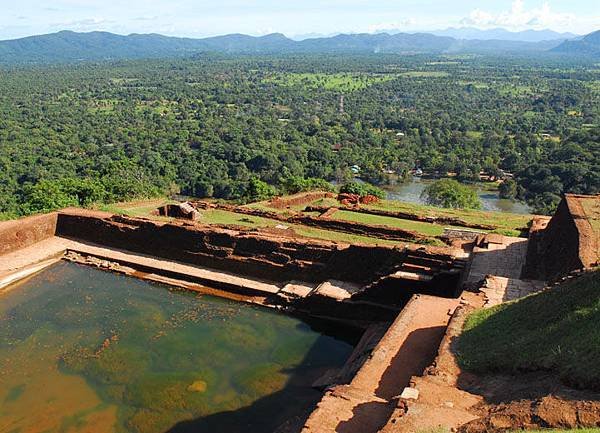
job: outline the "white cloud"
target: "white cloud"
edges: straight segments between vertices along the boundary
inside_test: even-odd
[[[151,16],[141,16],[133,18],[134,21],[157,21],[159,18],[159,16],[155,15]]]
[[[367,33],[374,33],[391,30],[401,30],[409,28],[414,26],[418,23],[415,19],[411,18],[408,18],[397,21],[389,22],[383,22],[371,25],[367,27]]]
[[[514,0],[510,10],[501,12],[496,14],[480,9],[476,9],[471,12],[468,17],[463,18],[460,23],[463,25],[472,26],[483,28],[498,27],[503,27],[511,29],[536,28],[552,28],[569,26],[573,24],[577,18],[574,14],[554,12],[546,1],[541,7],[528,9],[526,8],[523,0]]]
[[[79,29],[88,29],[115,23],[114,21],[102,18],[85,18],[87,19],[74,20],[63,22],[55,23],[51,25],[54,27],[65,27]]]

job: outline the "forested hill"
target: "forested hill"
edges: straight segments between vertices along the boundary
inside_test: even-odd
[[[598,58],[600,58],[600,30],[589,34],[582,38],[565,41],[557,47],[553,49],[554,52],[572,54],[591,56]]]
[[[456,53],[507,54],[545,53],[561,44],[561,39],[536,42],[500,40],[468,40],[423,33],[412,34],[400,33],[391,35],[386,33],[372,34],[345,34],[332,37],[308,39],[300,41],[290,39],[281,34],[275,34],[259,37],[236,34],[200,39],[168,37],[156,34],[134,34],[125,36],[104,32],[79,33],[67,31],[12,40],[0,41],[0,63],[8,64],[21,63],[52,63],[117,59],[161,58],[167,57],[186,56],[204,52],[261,54],[314,53],[419,53],[423,54]]]

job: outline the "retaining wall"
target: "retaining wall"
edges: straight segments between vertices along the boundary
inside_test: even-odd
[[[37,215],[10,221],[0,222],[0,256],[32,245],[43,240],[54,236],[57,224],[57,213],[48,213],[50,214]]]
[[[57,228],[57,235],[95,243],[107,246],[222,270],[236,270],[243,274],[283,281],[295,278],[315,282],[332,279],[363,283],[389,271],[391,267],[402,262],[406,255],[405,249],[382,246],[340,244],[310,240],[281,238],[255,233],[249,233],[189,223],[165,223],[136,218],[101,215],[79,211],[59,213]],[[423,250],[423,254],[436,253],[451,260],[451,256],[434,248]]]

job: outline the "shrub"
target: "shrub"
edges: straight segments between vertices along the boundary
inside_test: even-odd
[[[343,185],[340,189],[340,193],[356,194],[362,197],[369,195],[372,195],[381,199],[384,199],[386,196],[386,192],[370,184],[366,183],[350,182]]]
[[[481,209],[481,202],[475,191],[469,187],[451,179],[442,179],[431,184],[426,187],[422,194],[427,204],[446,208],[469,209]]]

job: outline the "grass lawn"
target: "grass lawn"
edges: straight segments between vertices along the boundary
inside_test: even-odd
[[[207,224],[236,225],[247,227],[263,228],[268,227],[272,228],[278,225],[284,225],[291,228],[299,235],[324,240],[348,243],[360,243],[386,245],[395,245],[404,244],[401,242],[382,240],[370,237],[320,229],[302,225],[292,224],[270,219],[240,214],[222,210],[210,210],[208,211],[201,211],[201,217],[200,222]]]
[[[201,216],[199,222],[207,224],[232,225],[237,225],[247,227],[274,227],[278,224],[281,224],[278,221],[264,218],[240,214],[218,209],[211,209],[213,210],[200,211]]]
[[[479,373],[517,373],[524,370],[553,371],[569,384],[600,391],[600,270],[596,270],[577,279],[540,293],[529,296],[515,302],[506,303],[493,308],[478,310],[467,319],[463,332],[458,342],[458,358],[462,368]]]
[[[531,215],[514,214],[502,212],[493,212],[473,210],[447,209],[423,205],[404,202],[388,200],[383,200],[379,202],[365,207],[390,211],[414,213],[420,215],[425,215],[435,217],[455,217],[470,223],[485,224],[489,224],[499,227],[494,232],[512,236],[518,236],[521,230],[527,227],[532,217]]]
[[[392,200],[383,200],[371,205],[362,205],[363,208],[410,213],[435,217],[456,217],[470,223],[489,224],[499,227],[494,232],[510,236],[519,236],[522,229],[526,229],[532,217],[531,215],[515,214],[500,212],[494,212],[467,210],[447,209]],[[396,218],[364,214],[340,210],[334,214],[333,218],[361,222],[367,224],[382,224],[416,231],[426,235],[435,236],[442,234],[444,225],[433,224]],[[310,202],[311,206],[338,207],[342,205],[334,198],[323,198]],[[280,213],[289,212],[289,209],[278,209],[269,206],[268,202],[258,202],[247,205],[248,207]],[[290,209],[297,212],[301,211],[308,205],[302,204],[293,206]],[[497,188],[495,183],[484,184],[491,190]]]
[[[273,83],[284,86],[302,86],[308,88],[316,89],[321,88],[327,90],[349,92],[363,89],[371,85],[395,79],[397,75],[389,74],[345,73],[328,74],[322,73],[286,73],[284,74],[278,74],[264,80],[266,83]]]
[[[334,219],[338,219],[374,225],[385,225],[418,232],[419,233],[430,236],[438,236],[442,234],[444,226],[440,225],[391,217],[374,215],[342,210],[340,210],[332,216]]]
[[[382,209],[392,211],[399,211],[431,216],[448,216],[457,217],[467,221],[488,224],[494,224],[500,227],[497,231],[508,235],[517,236],[519,232],[518,228],[525,228],[531,217],[526,215],[521,215],[491,212],[452,210],[395,201],[384,200],[366,208]],[[444,225],[434,224],[397,218],[364,214],[341,210],[334,214],[334,218],[368,224],[386,225],[414,231],[429,236],[437,236],[442,234]],[[234,225],[249,227],[274,227],[279,224],[285,224],[280,221],[234,213],[222,210],[201,211],[202,216],[199,222],[207,224]],[[298,225],[292,225],[296,233],[300,235],[319,239],[350,243],[362,243],[388,245],[394,245],[405,244],[405,242],[386,241],[366,236],[347,234]],[[99,206],[98,210],[138,217],[150,217],[154,219],[169,220],[169,218],[154,216],[150,213],[160,206],[174,202],[165,198]],[[305,208],[306,204],[295,205],[288,209],[278,209],[269,206],[267,202],[248,203],[247,207],[285,214],[291,211],[299,212]],[[316,206],[341,206],[335,198],[323,198],[310,203]]]
[[[349,234],[333,231],[324,230],[307,226],[297,225],[290,225],[277,220],[247,215],[216,209],[201,211],[201,219],[197,222],[206,224],[239,226],[251,228],[273,228],[278,225],[285,225],[290,227],[299,235],[324,240],[346,243],[361,243],[393,246],[406,244],[406,242],[390,241],[365,236]],[[162,217],[153,215],[150,213],[160,206],[176,202],[166,199],[153,199],[155,200],[140,201],[99,206],[97,210],[136,217],[142,217],[165,221],[173,220],[172,218]],[[278,211],[260,203],[254,203],[251,207],[272,211]],[[280,212],[287,212],[283,208]]]
[[[152,215],[152,212],[158,208],[167,204],[173,204],[177,202],[175,201],[164,198],[160,198],[156,199],[152,199],[140,201],[127,202],[104,205],[100,205],[97,209],[103,211],[112,213],[137,217],[151,217],[154,219],[169,220],[170,218]]]
[[[398,74],[405,77],[414,78],[441,78],[446,77],[450,74],[444,71],[408,71],[400,74]]]

